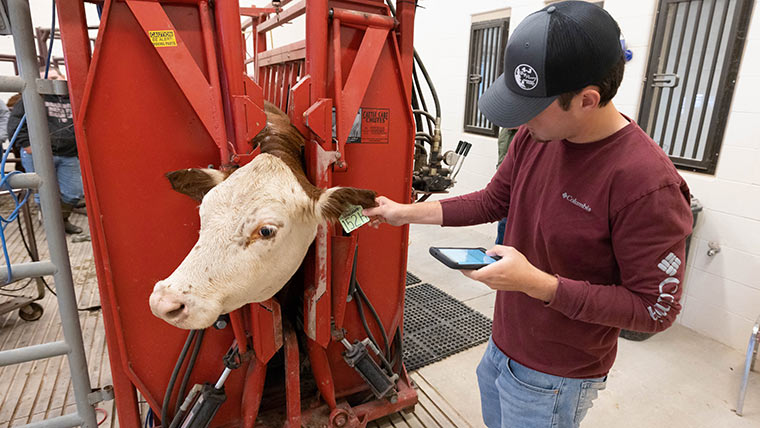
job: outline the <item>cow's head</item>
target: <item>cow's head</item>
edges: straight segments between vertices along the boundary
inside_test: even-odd
[[[187,329],[198,329],[210,326],[221,314],[228,313],[248,303],[268,300],[282,288],[297,270],[315,237],[319,223],[335,221],[350,205],[375,206],[375,193],[367,190],[339,187],[323,189],[312,186],[292,157],[285,156],[270,148],[272,154],[262,153],[248,164],[229,175],[213,169],[189,169],[176,171],[166,174],[174,189],[202,201],[200,207],[200,229],[198,241],[177,269],[167,278],[156,283],[150,298],[150,306],[155,315],[173,325]]]

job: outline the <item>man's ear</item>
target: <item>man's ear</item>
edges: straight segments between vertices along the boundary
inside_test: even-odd
[[[599,105],[601,97],[599,92],[600,90],[597,86],[591,85],[582,90],[580,94],[581,108],[585,110],[595,110]]]
[[[333,187],[323,192],[320,196],[317,202],[316,210],[319,216],[323,219],[332,222],[337,221],[342,214],[349,209],[350,205],[358,205],[364,208],[368,208],[378,206],[375,200],[376,194],[374,191],[347,187]]]
[[[230,174],[218,170],[212,169],[189,168],[166,173],[165,175],[169,180],[173,189],[178,192],[186,195],[198,201],[202,200],[204,195],[215,186],[225,180]]]

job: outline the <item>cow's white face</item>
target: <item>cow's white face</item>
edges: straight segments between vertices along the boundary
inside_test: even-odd
[[[316,235],[318,225],[326,220],[335,220],[335,213],[352,204],[367,206],[374,204],[374,192],[347,188],[337,188],[308,193],[299,182],[294,173],[280,158],[262,153],[247,165],[237,170],[225,180],[222,173],[212,170],[183,170],[191,174],[206,174],[207,186],[219,183],[204,195],[200,208],[201,227],[198,241],[177,269],[167,278],[156,283],[149,303],[154,314],[171,324],[184,329],[198,329],[208,327],[222,314],[230,312],[248,303],[267,300],[280,290],[298,269]]]

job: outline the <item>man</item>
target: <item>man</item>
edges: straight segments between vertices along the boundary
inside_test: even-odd
[[[378,207],[364,210],[364,214],[393,225],[421,223],[461,226],[500,220],[509,209],[504,246],[494,246],[488,254],[502,256],[499,262],[464,274],[497,290],[492,337],[477,370],[484,421],[488,427],[577,427],[596,398],[615,359],[619,329],[658,332],[670,326],[679,312],[685,243],[691,228],[688,188],[662,150],[632,121],[619,113],[611,102],[622,79],[624,63],[617,23],[604,10],[586,2],[570,1],[553,4],[527,17],[512,33],[506,49],[504,73],[480,99],[479,108],[492,123],[507,128],[521,125],[504,160],[486,189],[459,197],[404,206],[379,196]]]
[[[69,96],[43,95],[44,103],[47,110],[49,132],[55,168],[59,186],[63,219],[65,232],[69,234],[81,233],[82,229],[68,221],[72,210],[82,199],[84,193],[73,125],[73,118]],[[24,124],[18,134],[16,143],[21,149],[21,158],[24,169],[28,172],[34,172],[34,168],[27,126]],[[25,113],[23,102],[19,100],[13,107],[7,127],[8,135],[12,136]],[[57,80],[64,80],[63,76],[56,67],[51,66],[48,75],[48,79]],[[44,77],[44,66],[41,70],[41,76]],[[38,195],[35,195],[35,201],[39,203]]]

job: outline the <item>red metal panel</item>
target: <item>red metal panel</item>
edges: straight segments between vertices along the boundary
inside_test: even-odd
[[[411,203],[411,181],[414,131],[411,111],[404,76],[412,70],[404,70],[404,64],[396,42],[395,33],[390,33],[385,39],[373,70],[366,71],[362,79],[369,77],[366,90],[360,100],[353,100],[361,109],[383,108],[390,112],[387,144],[345,144],[345,156],[351,166],[344,172],[333,172],[332,185],[363,187],[372,189],[394,200]],[[403,312],[408,236],[408,228],[381,226],[381,229],[361,228],[351,234],[358,238],[359,247],[357,275],[359,282],[380,315],[389,336],[399,327]],[[352,370],[338,363],[343,349],[341,344],[333,342],[328,346],[328,356],[331,366],[337,395],[344,395],[362,384],[362,380]],[[360,62],[358,54],[365,36],[364,30],[344,27],[341,31],[342,69],[352,69]],[[361,2],[335,1],[329,3],[332,7],[358,10],[376,14],[389,14],[381,2]],[[344,322],[351,340],[365,337],[355,305],[347,305]],[[370,322],[374,336],[380,340],[379,330]],[[332,73],[328,73],[326,82],[333,82]],[[335,87],[327,86],[328,93],[335,93]]]
[[[313,183],[321,187],[336,185],[370,188],[396,200],[410,202],[414,127],[409,105],[411,70],[411,36],[397,43],[398,32],[387,32],[394,24],[382,0],[305,1],[307,33],[304,69],[292,63],[258,68],[261,88],[243,76],[243,47],[238,6],[236,1],[215,2],[215,33],[209,32],[211,17],[204,0],[173,2],[131,0],[127,3],[107,1],[101,32],[82,95],[81,113],[77,114],[77,130],[106,325],[121,423],[131,428],[139,422],[133,385],[137,387],[156,412],[174,361],[166,355],[179,349],[186,335],[150,315],[147,302],[153,282],[170,274],[195,242],[198,226],[196,203],[171,191],[162,173],[176,169],[220,163],[219,148],[206,130],[214,112],[226,120],[224,131],[233,145],[232,159],[242,164],[252,159],[248,139],[264,126],[261,99],[275,97],[307,139],[305,150],[308,174]],[[355,407],[355,416],[337,399],[368,388],[362,379],[342,359],[343,345],[332,341],[330,321],[334,310],[350,340],[366,337],[354,304],[332,306],[345,298],[346,264],[332,258],[332,240],[342,238],[331,226],[321,226],[305,263],[304,324],[313,373],[332,415],[364,422],[415,403],[415,395],[403,373],[397,404],[381,400]],[[358,280],[377,310],[390,337],[400,326],[403,308],[408,228],[384,228],[376,230],[365,227],[352,233],[351,240],[359,239]],[[256,356],[249,368],[233,372],[225,386],[229,397],[212,424],[253,426],[263,394],[265,364],[283,343],[279,306],[274,301],[250,306],[249,324],[241,325],[242,312],[232,316],[239,341],[246,341],[244,327],[250,326]],[[344,135],[358,108],[388,110],[387,138],[341,147],[352,169],[335,173],[324,164],[325,150],[334,150],[331,135],[333,102],[342,103],[339,113]],[[221,370],[221,357],[234,337],[229,330],[209,332],[191,382],[215,379]],[[200,92],[177,76],[177,64],[194,69],[191,80],[213,88],[216,58],[215,45],[220,47],[222,99],[210,97],[206,107],[196,98]],[[144,34],[157,22],[177,30],[178,52],[158,51]],[[333,34],[337,50],[328,50],[328,8],[333,8],[345,24]],[[399,6],[401,29],[412,27],[414,8]],[[72,34],[81,15],[66,10],[67,34]],[[267,45],[258,33],[253,44],[260,53]],[[296,410],[292,396],[289,415],[295,425]],[[289,375],[291,397],[297,372]],[[370,322],[374,337],[380,338],[379,327]],[[130,6],[141,17],[139,22],[130,11]],[[291,345],[287,360],[294,360]],[[341,70],[349,70],[345,82]],[[346,254],[336,247],[339,258]],[[337,63],[336,72],[327,65]]]
[[[103,308],[116,387],[120,421],[123,426],[134,427],[139,421],[130,392],[117,378],[123,371],[157,413],[176,357],[187,333],[170,326],[152,315],[147,303],[154,283],[170,274],[196,241],[198,228],[197,203],[171,190],[163,174],[176,169],[220,163],[219,150],[126,4],[122,2],[107,2],[102,27],[88,76],[81,110],[77,118],[77,140],[85,178],[89,217],[96,254]],[[232,340],[232,332],[211,330],[207,335],[190,382],[202,382],[217,378],[221,372],[221,358]],[[164,10],[196,59],[204,54],[197,7],[186,5],[166,5]],[[225,424],[240,420],[240,402],[234,400],[223,405],[214,423]],[[241,396],[244,371],[234,371],[225,385],[229,396]]]
[[[58,17],[63,45],[70,99],[73,112],[77,114],[80,106],[85,85],[85,81],[91,58],[90,41],[87,29],[87,24],[83,2],[75,2],[75,4],[64,7],[58,7]],[[57,0],[57,4],[62,2]]]
[[[156,31],[169,30],[175,33],[176,46],[155,47],[156,52],[170,72],[205,127],[220,149],[226,150],[227,146],[222,113],[219,108],[222,105],[218,87],[211,86],[196,62],[180,34],[176,29],[162,7],[159,3],[133,0],[126,0],[127,4],[144,31],[145,37],[149,39],[149,31]],[[215,69],[209,65],[208,69]],[[215,75],[217,82],[219,76]]]

